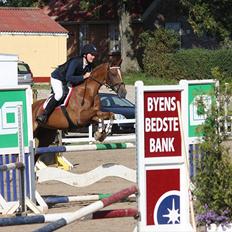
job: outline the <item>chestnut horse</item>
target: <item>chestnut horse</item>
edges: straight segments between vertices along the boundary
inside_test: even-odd
[[[119,97],[125,98],[126,94],[126,90],[122,78],[120,69],[121,59],[115,63],[105,63],[98,66],[91,72],[91,76],[78,86],[72,87],[70,98],[65,108],[68,116],[61,110],[61,106],[56,108],[49,117],[47,123],[43,125],[37,124],[36,117],[44,111],[43,106],[46,99],[39,100],[32,104],[33,124],[33,128],[34,138],[36,138],[38,143],[38,147],[48,147],[55,139],[57,134],[57,130],[66,130],[71,128],[79,128],[84,127],[90,124],[99,124],[103,127],[95,133],[95,140],[103,141],[110,131],[112,124],[104,127],[103,120],[110,120],[111,124],[114,118],[114,114],[111,112],[104,112],[100,111],[100,100],[98,94],[100,88],[103,84],[117,93]],[[34,158],[37,160],[38,156]]]

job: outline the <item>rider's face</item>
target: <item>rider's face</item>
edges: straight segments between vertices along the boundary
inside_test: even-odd
[[[94,61],[95,57],[95,55],[88,53],[86,56],[87,61],[90,63],[92,63]]]

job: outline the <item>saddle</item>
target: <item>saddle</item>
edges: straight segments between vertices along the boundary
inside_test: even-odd
[[[59,109],[62,106],[67,106],[72,92],[72,87],[67,86],[63,86],[63,95],[55,109]],[[54,91],[52,89],[51,92],[47,99],[45,101],[43,105],[43,108],[44,110],[47,104],[54,95]]]

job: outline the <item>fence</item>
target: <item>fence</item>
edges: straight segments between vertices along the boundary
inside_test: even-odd
[[[62,141],[62,143],[91,143],[95,142],[95,139],[93,135],[93,127],[91,124],[88,128],[87,136],[84,134],[82,133],[81,132],[77,138],[77,133],[69,133],[69,135],[72,134],[72,137],[68,137],[66,134],[65,138],[60,138],[60,141]],[[121,142],[119,141],[134,142],[135,140],[135,133],[131,133],[131,134],[124,135],[122,134],[112,135],[108,135],[105,140],[105,142],[114,142],[116,141]],[[133,123],[135,128],[135,119],[122,119],[118,120],[114,120],[113,123],[114,124],[124,124]],[[103,122],[106,124],[110,121],[107,120]],[[61,135],[60,135],[61,137],[63,136]]]

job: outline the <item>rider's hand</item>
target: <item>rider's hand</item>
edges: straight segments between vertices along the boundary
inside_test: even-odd
[[[88,78],[89,77],[91,73],[89,72],[88,72],[83,75],[84,79]]]

